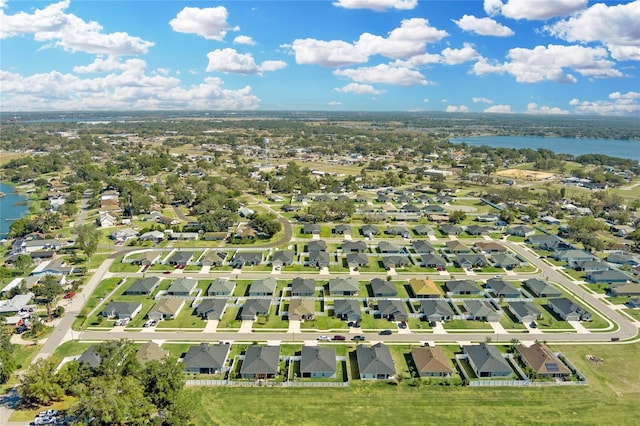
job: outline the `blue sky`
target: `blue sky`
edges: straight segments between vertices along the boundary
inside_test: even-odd
[[[552,114],[589,114],[640,116],[640,0],[594,2],[586,0],[430,0],[236,1],[230,2],[151,0],[100,0],[24,1],[0,0],[0,98],[2,111],[83,110],[271,110],[432,111]]]

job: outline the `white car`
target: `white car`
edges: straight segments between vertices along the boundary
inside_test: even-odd
[[[316,339],[319,341],[331,341],[330,337],[328,336],[322,335],[324,336],[320,336]]]

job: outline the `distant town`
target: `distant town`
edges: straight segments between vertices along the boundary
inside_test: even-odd
[[[11,223],[2,242],[1,291],[0,382],[14,403],[5,405],[0,424],[240,424],[242,396],[264,411],[263,422],[296,421],[261,401],[268,392],[277,401],[304,407],[325,393],[352,402],[358,392],[371,392],[403,412],[420,394],[456,405],[454,389],[490,408],[490,397],[524,400],[526,395],[556,410],[572,410],[561,395],[586,403],[617,395],[626,408],[637,402],[637,387],[624,387],[635,373],[622,371],[637,362],[640,319],[640,163],[631,155],[622,158],[603,151],[578,155],[527,146],[499,147],[472,144],[476,136],[618,140],[636,153],[640,146],[640,124],[631,118],[593,119],[483,114],[372,113],[2,113],[0,143],[0,179],[6,188],[22,197],[29,210],[20,217],[1,217]],[[360,401],[359,410],[375,410],[373,401]],[[400,413],[397,421],[410,425],[416,418]],[[495,421],[520,421],[500,413]],[[377,420],[362,416],[361,422],[373,425]]]

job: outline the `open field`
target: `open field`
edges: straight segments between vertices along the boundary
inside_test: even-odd
[[[530,170],[526,170],[513,168],[496,172],[496,175],[504,177],[534,181],[548,180],[554,177],[554,173],[545,172]]]
[[[564,425],[597,424],[634,424],[637,420],[636,412],[640,389],[637,374],[629,374],[628,366],[634,363],[640,355],[640,344],[628,345],[564,346],[553,348],[563,352],[588,378],[589,386],[534,388],[481,388],[434,386],[410,386],[408,380],[396,385],[384,383],[356,383],[348,388],[299,388],[295,389],[265,388],[192,387],[187,391],[196,408],[196,425],[234,425],[255,424],[284,425],[293,423],[303,425],[348,424],[397,424],[414,425],[459,423],[469,425],[492,424],[551,424]],[[604,358],[604,363],[596,365],[585,360],[586,353]]]

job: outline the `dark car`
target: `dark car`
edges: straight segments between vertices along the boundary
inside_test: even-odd
[[[383,330],[379,332],[379,335],[391,335],[392,333],[392,331],[388,329],[384,330]]]
[[[363,335],[356,335],[352,337],[351,340],[356,341],[362,341],[366,340],[365,336]]]
[[[337,335],[333,336],[332,340],[338,341],[342,341],[346,340],[346,337],[341,335]]]

